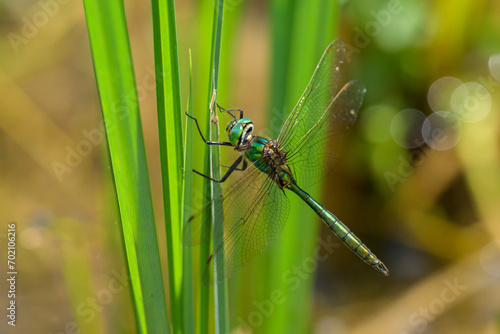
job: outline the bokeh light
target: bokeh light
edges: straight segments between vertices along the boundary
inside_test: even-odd
[[[488,63],[489,69],[491,74],[495,80],[500,81],[500,54],[498,54],[490,56]]]
[[[424,144],[424,139],[420,130],[426,118],[424,114],[420,111],[415,109],[405,109],[395,115],[392,120],[390,130],[392,137],[397,144],[405,148],[414,148]]]
[[[483,269],[488,274],[496,277],[500,277],[500,241],[496,240],[498,241],[493,241],[484,246],[480,254],[480,262]]]
[[[459,86],[459,87],[454,90],[450,100],[453,112],[459,117],[461,121],[468,123],[475,123],[485,118],[491,109],[491,96],[487,89],[481,84],[474,82],[469,82]]]
[[[459,79],[452,77],[442,77],[431,84],[427,95],[428,101],[430,108],[434,111],[449,111],[452,109],[451,104],[451,99],[454,92],[459,87],[463,84]]]
[[[456,115],[450,112],[444,111],[438,111],[428,116],[425,120],[422,127],[422,134],[425,141],[429,146],[436,150],[447,150],[455,146],[458,142],[460,138],[462,129],[460,121]]]

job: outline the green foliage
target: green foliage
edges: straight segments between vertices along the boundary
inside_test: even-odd
[[[113,173],[120,212],[125,250],[131,282],[138,331],[145,333],[169,333],[169,328],[157,240],[150,187],[133,69],[124,12],[122,2],[118,0],[104,1],[84,0],[85,12],[96,77],[105,125]]]
[[[181,99],[175,13],[174,1],[159,1],[153,0],[152,2],[156,81],[160,154],[162,171],[163,199],[165,223],[170,291],[170,300],[172,320],[172,326],[174,333],[182,333],[183,317],[184,312],[192,312],[191,308],[184,311],[183,305],[182,250],[182,205],[183,201],[182,194],[183,175],[180,168],[183,164],[182,123]]]
[[[109,131],[111,123],[117,130],[107,132],[122,222],[126,252],[132,283],[139,332],[167,332],[169,328],[161,274],[149,183],[133,73],[123,10],[123,4],[119,1],[103,4],[95,3],[89,0],[85,4],[90,39],[105,122]],[[208,332],[210,323],[209,289],[202,284],[202,280],[193,278],[192,261],[193,253],[191,247],[182,245],[182,224],[192,215],[193,195],[193,139],[192,122],[186,122],[184,145],[182,140],[181,97],[174,1],[160,2],[152,0],[153,28],[160,153],[162,169],[163,199],[165,218],[171,314],[171,326],[174,333],[193,333],[195,326],[195,302],[193,290],[194,282],[198,282],[201,298],[198,299],[199,313],[198,332]],[[222,28],[223,1],[217,1],[214,5],[211,68],[208,76],[209,88],[209,104],[213,105],[218,86],[218,81]],[[215,307],[215,329],[217,333],[226,333],[229,329],[227,302],[227,285],[215,285],[214,301]],[[212,177],[220,178],[219,151],[216,147],[207,152],[207,169]],[[193,112],[193,102],[192,66],[190,61],[188,112]],[[114,102],[122,100],[128,96],[124,119],[120,118]],[[200,263],[204,264],[210,252],[208,245],[201,247]],[[220,195],[220,189],[207,182],[210,198]],[[209,138],[219,138],[217,125],[209,128]],[[148,292],[158,290],[162,293],[152,295]],[[106,12],[112,13],[109,17],[104,16]],[[214,261],[224,261],[223,257]]]
[[[209,105],[210,119],[217,117],[217,110],[216,106],[219,78],[219,71],[222,31],[224,0],[215,0],[214,7],[212,35],[212,46],[210,60],[211,68],[209,76],[209,96],[207,105]],[[214,285],[214,296],[215,330],[216,333],[225,333],[229,332],[227,289],[226,281]],[[205,170],[213,179],[221,179],[220,168],[220,157],[219,146],[211,145],[207,152],[207,162]],[[208,198],[213,199],[221,196],[221,188],[220,184],[206,180],[206,188],[209,194]],[[219,131],[217,123],[210,122],[207,124],[210,141],[219,141]],[[211,210],[210,222],[222,221],[222,213],[215,210]],[[213,262],[214,267],[219,262],[224,262],[224,258],[215,256]],[[214,249],[221,242],[214,233],[213,245]]]

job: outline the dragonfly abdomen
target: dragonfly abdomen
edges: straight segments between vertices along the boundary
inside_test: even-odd
[[[322,205],[315,200],[307,193],[297,186],[295,182],[292,182],[288,188],[294,192],[309,205],[339,239],[351,250],[363,260],[363,261],[382,273],[387,276],[389,271],[386,267],[355,234],[334,215],[323,207]]]

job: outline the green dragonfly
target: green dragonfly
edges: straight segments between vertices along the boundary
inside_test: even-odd
[[[214,182],[223,183],[223,193],[186,222],[186,227],[191,229],[193,237],[185,242],[196,244],[209,240],[201,234],[207,223],[203,215],[215,209],[223,212],[223,220],[213,222],[214,240],[222,240],[213,247],[216,260],[224,257],[224,261],[214,261],[212,255],[208,258],[203,280],[210,283],[216,283],[230,276],[268,249],[278,238],[287,220],[290,204],[285,190],[293,192],[309,205],[339,239],[366,263],[387,276],[388,269],[342,222],[302,189],[318,182],[337,161],[356,118],[366,90],[361,82],[355,80],[348,83],[337,93],[337,88],[345,53],[345,44],[340,40],[335,40],[326,49],[307,87],[282,127],[277,140],[272,140],[262,136],[253,135],[254,126],[251,120],[243,117],[243,111],[239,109],[226,110],[218,106],[220,112],[231,117],[226,129],[229,141],[206,141],[196,119],[187,115],[195,121],[202,140],[209,145],[232,146],[240,155],[223,176],[219,181],[194,170],[192,171]]]

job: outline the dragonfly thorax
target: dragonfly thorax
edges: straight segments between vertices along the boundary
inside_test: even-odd
[[[247,118],[242,118],[238,120],[233,120],[226,125],[226,130],[230,143],[237,149],[247,145],[253,137],[252,132],[253,134],[254,126],[251,120]]]
[[[253,163],[256,168],[265,173],[270,175],[273,180],[277,183],[280,188],[286,188],[293,181],[293,177],[289,167],[288,168],[286,153],[281,148],[278,142],[261,136],[253,136],[249,144],[245,150],[245,156],[249,161]]]

